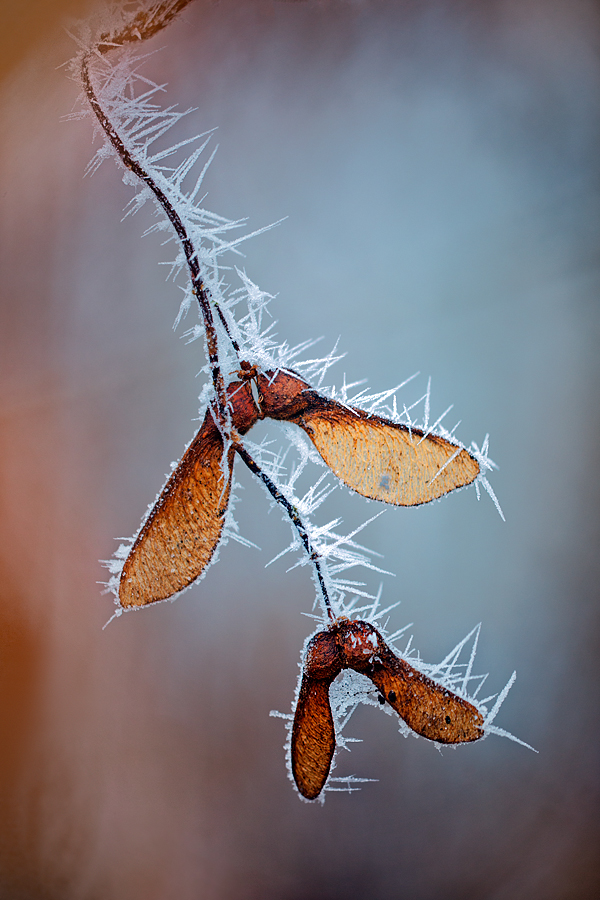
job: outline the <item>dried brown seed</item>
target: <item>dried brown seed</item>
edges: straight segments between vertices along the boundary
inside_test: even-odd
[[[479,472],[479,463],[465,450],[460,450],[444,439],[430,435],[422,439],[422,433],[357,410],[351,410],[320,395],[295,374],[282,372],[259,374],[250,363],[242,361],[239,368],[242,379],[227,386],[227,396],[233,426],[240,435],[244,434],[263,416],[295,422],[305,430],[328,465],[347,485],[365,496],[394,504],[411,505],[425,503],[474,480]],[[220,537],[229,496],[233,458],[229,452],[222,471],[223,441],[209,412],[203,426],[170,479],[140,533],[125,563],[120,582],[119,597],[122,607],[138,607],[167,598],[186,587],[200,575],[210,560]]]
[[[136,540],[122,570],[119,589],[119,600],[122,607],[139,607],[168,598],[194,581],[209,563],[221,535],[231,487],[233,450],[224,457],[223,439],[216,426],[209,408],[201,428],[167,483]]]
[[[338,629],[338,643],[343,664],[369,677],[386,700],[414,732],[439,743],[452,744],[475,741],[483,736],[483,717],[474,705],[433,681],[393,653],[376,629],[367,622],[354,621],[342,623]]]
[[[138,536],[123,567],[119,588],[119,600],[122,608],[139,607],[168,598],[189,585],[199,576],[210,561],[221,535],[230,493],[233,462],[233,450],[224,455],[223,440],[209,408],[202,426],[167,483]],[[257,413],[248,384],[235,382],[228,387],[228,399],[234,427],[243,435],[257,420]]]
[[[427,503],[474,481],[480,471],[479,463],[469,452],[441,437],[423,432],[356,409],[346,407],[317,393],[299,378],[288,373],[267,373],[259,379],[264,400],[263,409],[266,416],[291,421],[303,428],[328,466],[348,486],[363,496],[395,505],[412,506]]]
[[[315,635],[311,640],[307,648],[304,666],[305,674],[314,679],[327,679],[331,682],[341,670],[343,665],[338,645],[336,632],[328,629]]]
[[[231,413],[233,428],[241,435],[246,434],[257,421],[259,416],[252,389],[254,381],[248,380],[247,371],[242,367],[240,374],[244,376],[244,380],[230,383],[227,390],[228,407]]]
[[[299,792],[308,800],[316,799],[321,792],[327,780],[336,746],[334,724],[329,701],[329,686],[342,669],[335,634],[329,631],[318,633],[308,646],[303,676],[292,728],[291,749],[292,773]]]
[[[413,731],[437,743],[452,744],[475,741],[483,736],[483,717],[475,706],[435,682],[398,657],[388,646],[374,626],[364,621],[351,621],[344,618],[332,624],[328,630],[316,634],[308,645],[299,697],[293,722],[291,745],[292,773],[299,791],[306,799],[316,799],[326,784],[335,750],[335,729],[329,699],[329,690],[332,682],[343,669],[348,668],[368,676],[378,689],[379,703],[388,702]]]
[[[292,420],[303,412],[314,398],[321,396],[313,390],[310,385],[294,373],[267,371],[258,375],[257,383],[263,398],[263,409],[266,416],[278,420]]]

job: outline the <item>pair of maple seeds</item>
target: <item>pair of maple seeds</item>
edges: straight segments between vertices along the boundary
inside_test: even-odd
[[[379,692],[379,702],[389,704],[415,733],[441,744],[455,744],[475,741],[484,735],[482,715],[472,704],[439,685],[394,654],[371,623],[342,619],[333,623],[330,628],[315,635],[308,645],[299,695],[292,727],[291,744],[291,760],[293,777],[301,795],[310,800],[318,797],[326,783],[336,746],[334,722],[329,701],[329,689],[332,681],[346,668],[369,677]]]
[[[343,405],[316,392],[293,372],[262,372],[243,361],[238,377],[227,389],[231,422],[228,450],[213,406],[208,408],[200,430],[169,479],[125,560],[120,579],[119,598],[122,607],[139,607],[171,597],[199,577],[211,559],[221,535],[230,494],[235,451],[248,463],[249,455],[233,435],[244,435],[261,418],[268,417],[296,423],[306,432],[329,467],[347,485],[367,497],[399,505],[420,505],[473,481],[479,473],[479,462],[467,451],[442,438]],[[483,716],[473,705],[439,685],[394,654],[371,623],[334,617],[328,604],[331,625],[314,636],[308,645],[291,734],[291,769],[297,787],[303,798],[316,800],[327,781],[336,747],[335,727],[329,699],[329,687],[344,668],[366,675],[379,691],[380,702],[389,704],[414,732],[438,743],[453,744],[474,741],[483,736]]]
[[[260,372],[245,361],[238,376],[226,389],[230,419],[229,434],[220,424],[215,402],[207,408],[203,424],[171,476],[141,530],[123,566],[119,587],[119,600],[122,608],[138,607],[169,598],[195,581],[209,564],[221,536],[230,495],[235,452],[252,468],[252,459],[239,441],[261,417],[294,423],[304,430],[329,468],[348,486],[365,497],[396,505],[411,506],[427,503],[474,481],[480,473],[479,461],[467,450],[443,438],[344,405],[317,392],[294,372]]]

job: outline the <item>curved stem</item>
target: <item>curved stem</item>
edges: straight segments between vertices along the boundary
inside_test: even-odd
[[[97,47],[100,53],[104,53],[115,47],[148,39],[158,33],[172,21],[193,0],[164,0],[147,9],[140,10],[127,25],[123,27],[121,31],[116,34],[106,33],[101,35]]]
[[[166,195],[128,150],[100,104],[92,85],[88,65],[90,57],[88,53],[82,60],[81,72],[85,93],[95,115],[104,132],[126,168],[133,172],[152,192],[171,223],[183,248],[192,284],[192,290],[198,301],[204,322],[212,380],[216,395],[218,412],[221,426],[225,425],[227,420],[226,411],[227,403],[224,378],[220,367],[218,349],[218,337],[215,326],[210,300],[210,295],[203,281],[196,251],[180,216]],[[231,337],[222,311],[218,308],[219,315],[229,337]]]
[[[209,360],[216,399],[216,410],[219,426],[232,442],[232,446],[247,466],[263,483],[275,501],[284,508],[297,531],[306,552],[314,566],[323,599],[325,609],[331,621],[335,620],[323,574],[319,554],[312,546],[309,535],[296,508],[290,503],[277,486],[255,461],[241,443],[227,413],[228,404],[225,384],[219,361],[218,340],[211,304],[211,297],[203,282],[197,254],[181,217],[165,193],[129,151],[99,102],[91,81],[89,69],[90,53],[82,58],[81,73],[85,94],[100,125],[125,167],[135,174],[151,191],[172,225],[183,249],[192,285],[192,290],[198,301],[204,322]],[[226,318],[219,304],[215,303],[217,315],[235,351],[239,355],[239,345],[232,335]],[[107,42],[100,48],[100,52],[106,52],[112,46],[130,40],[130,32],[126,29],[124,35]],[[187,5],[186,0],[176,0],[173,11]]]
[[[320,563],[320,557],[318,553],[312,546],[308,533],[296,508],[290,503],[277,486],[260,467],[240,442],[234,442],[233,447],[249,469],[261,480],[273,498],[278,503],[284,508],[296,529],[306,552],[314,566],[323,598],[325,608],[332,623],[335,619]]]

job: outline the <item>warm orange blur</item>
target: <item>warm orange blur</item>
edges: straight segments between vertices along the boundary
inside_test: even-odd
[[[86,11],[93,7],[91,0],[19,0],[19,3],[5,2],[2,9],[2,28],[0,32],[0,78],[4,77],[26,56],[37,46],[47,43],[48,37],[63,27],[66,17],[82,17],[86,15]]]

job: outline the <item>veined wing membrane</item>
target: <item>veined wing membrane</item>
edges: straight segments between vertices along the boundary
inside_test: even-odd
[[[329,699],[329,687],[332,679],[316,680],[304,674],[293,723],[291,746],[291,754],[293,777],[300,793],[307,799],[313,800],[320,794],[327,780],[336,745],[335,738],[335,729]]]
[[[483,737],[483,716],[472,704],[436,683],[390,652],[383,661],[383,666],[368,675],[387,701],[413,731],[431,740],[445,744],[452,744],[475,741]]]
[[[381,697],[386,700],[413,731],[431,740],[446,744],[453,744],[473,741],[483,737],[483,716],[475,706],[423,674],[393,652],[373,625],[360,620],[348,621],[340,620],[337,629],[338,646],[344,665],[368,676],[378,688]]]
[[[395,505],[412,506],[427,503],[474,481],[480,471],[479,463],[468,451],[436,435],[423,436],[422,432],[358,410],[350,409],[325,398],[320,398],[311,410],[310,405],[294,420],[304,429],[326,463],[343,482],[361,495]]]
[[[201,574],[210,561],[221,535],[230,494],[232,476],[233,452],[229,452],[225,460],[223,440],[208,409],[203,424],[170,478],[140,532],[124,564],[119,584],[119,600],[122,607],[139,607],[168,598],[189,585]]]

